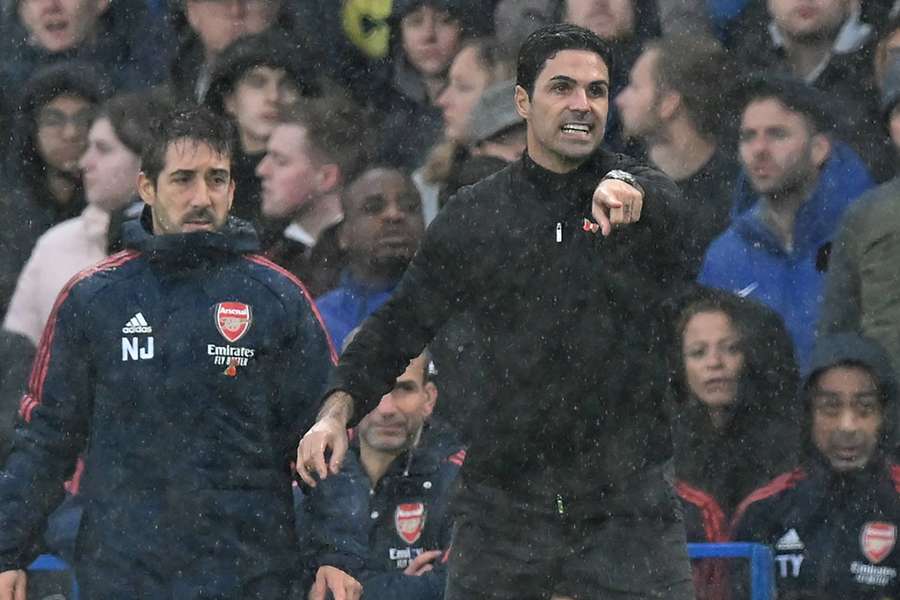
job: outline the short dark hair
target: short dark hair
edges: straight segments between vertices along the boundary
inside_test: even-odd
[[[190,105],[178,108],[167,114],[153,128],[149,143],[145,146],[141,155],[141,169],[144,175],[155,184],[159,175],[165,167],[165,155],[170,144],[178,140],[189,140],[207,145],[215,152],[230,159],[233,155],[233,146],[234,132],[230,121],[206,107],[197,105]]]
[[[776,100],[791,111],[803,115],[809,124],[813,133],[830,133],[835,129],[836,119],[827,107],[831,104],[824,94],[810,85],[793,77],[769,73],[755,73],[750,75],[739,85],[738,94],[740,111],[741,115],[750,103],[772,99]]]
[[[355,179],[366,164],[371,144],[368,133],[368,115],[343,95],[331,94],[322,98],[303,101],[295,105],[285,107],[281,110],[280,119],[282,123],[302,126],[306,131],[311,151],[327,163],[337,164],[341,171],[341,179],[345,183]]]
[[[551,59],[559,52],[565,50],[587,50],[600,56],[611,74],[613,67],[611,49],[607,42],[589,30],[575,25],[562,23],[546,26],[536,30],[526,38],[518,54],[517,73],[516,83],[527,91],[530,97],[533,93],[535,82],[546,62]]]

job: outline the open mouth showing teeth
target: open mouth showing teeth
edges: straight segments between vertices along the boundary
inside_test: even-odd
[[[562,132],[568,133],[589,134],[592,128],[588,125],[578,124],[566,124],[562,126]]]

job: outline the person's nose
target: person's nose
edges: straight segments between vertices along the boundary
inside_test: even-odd
[[[382,416],[391,416],[397,412],[396,404],[393,399],[393,392],[384,395],[375,410]]]
[[[452,93],[451,92],[449,86],[440,93],[435,102],[436,106],[446,112],[447,109],[450,103]]]
[[[840,431],[847,433],[855,432],[858,428],[858,420],[855,411],[849,407],[843,407],[839,415],[837,426]]]
[[[236,20],[242,19],[246,13],[246,0],[225,0],[222,4],[228,15],[232,18]]]
[[[388,202],[383,211],[381,216],[383,221],[390,222],[400,222],[406,219],[407,213],[401,209],[399,204],[396,202]]]
[[[213,193],[208,183],[203,179],[199,179],[197,184],[191,197],[190,204],[191,208],[195,210],[212,206],[212,199]]]
[[[92,153],[88,149],[81,157],[78,163],[78,167],[83,171],[87,171],[89,169],[93,166],[93,158]]]
[[[719,349],[714,349],[709,352],[706,365],[708,369],[713,370],[718,370],[724,367],[724,352]]]
[[[60,133],[63,138],[68,141],[80,141],[78,140],[84,136],[84,129],[80,126],[71,118],[66,120]]]
[[[758,157],[766,155],[769,150],[769,144],[765,136],[759,135],[749,142],[747,142],[749,152],[752,157]]]
[[[437,25],[435,17],[431,16],[426,16],[425,21],[423,25],[423,32],[424,36],[428,41],[432,41],[436,39],[436,33]]]
[[[588,112],[590,109],[590,105],[588,101],[587,94],[585,90],[581,88],[575,88],[569,96],[569,109],[574,112]]]
[[[269,166],[270,162],[268,156],[269,155],[265,155],[258,165],[255,172],[258,177],[263,178],[267,176],[269,172]]]

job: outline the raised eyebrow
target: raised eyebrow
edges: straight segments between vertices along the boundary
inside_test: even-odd
[[[218,176],[223,175],[231,177],[230,176],[230,171],[226,169],[210,169],[209,173],[213,176]]]
[[[183,176],[193,177],[196,173],[196,170],[186,169],[177,169],[170,174],[170,177]]]

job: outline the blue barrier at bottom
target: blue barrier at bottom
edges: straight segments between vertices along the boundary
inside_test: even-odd
[[[773,600],[775,596],[774,563],[772,552],[768,546],[757,543],[688,543],[688,551],[691,559],[717,558],[746,558],[750,561],[751,593],[751,600]]]
[[[36,571],[55,572],[71,570],[70,565],[58,557],[51,555],[41,555],[28,566],[28,571]],[[68,596],[69,600],[78,600],[78,589],[77,582],[75,578],[74,571],[72,571],[72,584],[70,596]]]

